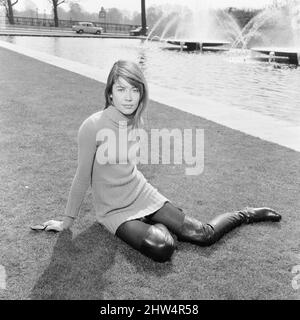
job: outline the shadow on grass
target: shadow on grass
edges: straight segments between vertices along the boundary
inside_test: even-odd
[[[103,229],[97,222],[89,228],[77,236],[76,238],[72,239],[72,233],[69,229],[59,233],[57,241],[53,249],[50,264],[37,281],[32,290],[29,298],[33,300],[51,300],[82,299],[95,299],[100,300],[104,299],[103,295],[104,289],[107,284],[105,277],[105,273],[113,264],[118,244],[107,231],[105,233]]]
[[[90,227],[72,240],[72,232],[68,230],[59,233],[53,251],[49,265],[37,281],[34,286],[30,294],[29,298],[33,300],[104,300],[106,292],[112,284],[110,276],[106,277],[106,273],[113,269],[115,264],[115,258],[117,254],[135,268],[135,274],[147,277],[154,276],[162,280],[177,269],[179,261],[175,256],[178,255],[182,258],[191,258],[196,263],[200,261],[204,258],[204,263],[214,258],[211,257],[224,246],[227,241],[235,237],[242,237],[243,229],[248,226],[242,226],[232,231],[210,247],[200,247],[191,243],[177,242],[177,248],[171,261],[160,263],[154,261],[131,248],[125,243],[108,232],[99,223],[95,223]],[[268,226],[275,229],[280,228],[280,224],[268,223]]]
[[[130,265],[134,266],[137,274],[145,274],[153,276],[155,276],[158,278],[162,278],[171,273],[173,266],[172,260],[163,263],[157,262],[135,250],[131,248],[126,244],[123,244],[127,247],[123,251],[122,249],[122,254],[126,260]]]

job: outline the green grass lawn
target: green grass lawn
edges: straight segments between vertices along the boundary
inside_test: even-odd
[[[83,203],[80,214],[71,232],[51,233],[30,231],[30,225],[50,219],[62,219],[70,187],[77,166],[77,148],[76,141],[78,128],[84,119],[104,106],[103,84],[0,48],[0,173],[1,177],[0,192],[1,199],[0,214],[0,265],[4,265],[7,275],[7,289],[0,291],[0,299],[299,299],[300,291],[292,288],[293,267],[300,264],[300,221],[299,216],[300,154],[286,148],[253,137],[181,111],[154,102],[150,103],[145,119],[147,128],[202,128],[205,133],[205,171],[199,176],[188,176],[184,173],[185,165],[144,165],[140,167],[147,179],[173,202],[189,214],[203,221],[207,221],[218,214],[250,206],[271,206],[283,215],[281,223],[262,223],[242,226],[224,237],[214,246],[203,248],[187,243],[178,243],[178,249],[174,254],[172,261],[162,264],[154,262],[132,249],[95,222],[94,212],[90,189]]]

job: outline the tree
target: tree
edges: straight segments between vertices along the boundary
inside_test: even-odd
[[[109,8],[106,13],[106,21],[112,23],[122,23],[123,21],[123,15],[121,11],[119,9],[115,8]]]
[[[54,22],[55,27],[58,27],[59,23],[58,14],[58,6],[62,4],[63,3],[65,3],[65,0],[47,0],[52,4],[53,8]]]
[[[141,21],[141,14],[140,12],[136,12],[136,10],[133,14],[133,16],[131,20],[131,23],[134,25],[140,25]]]
[[[10,24],[14,24],[14,17],[13,10],[13,6],[18,3],[18,0],[14,0],[16,1],[12,3],[11,0],[0,0],[0,5],[4,6],[6,11],[6,15],[8,19]]]
[[[69,5],[69,10],[70,18],[72,18],[72,20],[81,20],[83,15],[83,11],[80,5],[80,4],[74,2],[70,2]]]

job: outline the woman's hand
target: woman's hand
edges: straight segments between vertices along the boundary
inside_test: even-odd
[[[40,225],[35,225],[30,227],[32,228],[30,229],[38,231],[40,230],[51,231],[55,231],[59,232],[70,228],[71,227],[73,223],[75,218],[67,216],[65,216],[64,219],[64,221],[53,220],[49,220]]]
[[[63,226],[63,221],[51,220],[44,222],[43,224],[45,228],[45,231],[55,231],[59,232],[63,230],[64,229]]]
[[[39,230],[52,231],[56,231],[58,232],[63,230],[63,221],[51,220],[49,220],[40,225],[37,225],[31,226],[32,231],[33,230]]]

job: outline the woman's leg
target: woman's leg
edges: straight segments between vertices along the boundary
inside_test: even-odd
[[[174,206],[168,201],[164,206],[152,215],[150,217],[151,220],[158,223],[162,223],[171,231],[176,234],[179,241],[183,241],[195,243],[201,246],[208,246],[216,242],[225,234],[244,223],[250,223],[264,221],[280,221],[281,216],[273,210],[268,208],[251,208],[239,211],[226,213],[219,215],[208,223],[203,223],[196,219],[185,214],[179,209]]]
[[[170,259],[175,249],[175,243],[173,238],[166,227],[161,224],[150,225],[138,220],[131,220],[133,221],[128,221],[119,226],[116,232],[116,235],[132,247],[140,252],[156,261],[160,262],[164,262]]]

